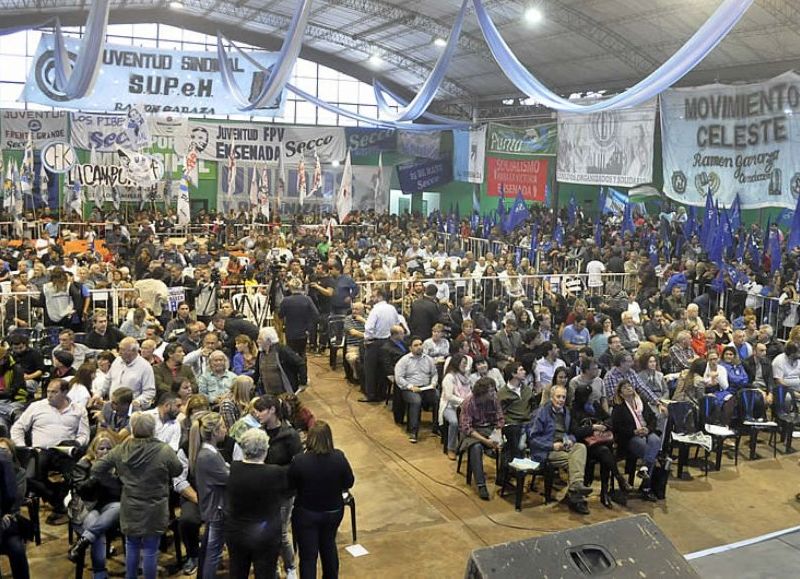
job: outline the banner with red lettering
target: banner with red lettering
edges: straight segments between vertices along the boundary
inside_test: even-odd
[[[502,186],[506,199],[514,199],[518,190],[522,190],[523,198],[527,201],[534,201],[542,203],[546,202],[546,188],[548,173],[548,160],[540,158],[534,159],[519,159],[499,158],[487,154],[486,194],[491,197],[498,197]]]

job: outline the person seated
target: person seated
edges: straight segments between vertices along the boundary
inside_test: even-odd
[[[661,449],[661,437],[655,433],[655,415],[648,404],[644,403],[629,380],[623,379],[617,383],[614,398],[614,404],[611,416],[612,428],[619,450],[644,461],[644,465],[638,473],[642,480],[640,487],[640,492],[643,499],[647,501],[657,501],[652,491],[650,483],[658,454]]]
[[[423,353],[422,340],[415,337],[411,342],[410,351],[399,359],[395,365],[394,372],[395,383],[401,391],[402,397],[407,406],[408,419],[409,441],[415,444],[418,440],[419,424],[423,405],[432,409],[435,418],[433,429],[437,432],[439,394],[436,388],[438,381],[438,373],[433,359]]]
[[[237,375],[242,375],[252,377],[255,372],[255,365],[258,354],[258,349],[252,339],[247,334],[241,334],[234,339],[236,351],[232,359],[232,371]]]
[[[543,406],[551,400],[550,392],[553,386],[564,386],[567,390],[567,406],[571,405],[573,397],[573,393],[569,388],[569,372],[567,367],[557,367],[553,375],[552,384],[544,386],[541,392],[540,402],[540,406]]]
[[[643,328],[638,324],[634,322],[634,317],[630,312],[626,311],[621,314],[621,319],[622,323],[616,328],[616,333],[621,339],[623,348],[631,352],[635,351],[638,347],[640,342],[645,341],[645,334]]]
[[[18,414],[22,412],[28,394],[26,389],[23,369],[17,364],[7,348],[0,346],[0,436],[8,437],[9,428]]]
[[[488,360],[482,358],[478,358],[474,361],[467,355],[468,366],[471,362],[474,371],[470,375],[470,385],[472,386],[479,379],[485,377],[491,378],[494,382],[498,391],[506,382],[503,374],[497,367],[490,367]],[[446,362],[445,366],[447,369],[448,365]],[[466,353],[462,351],[461,353]]]
[[[219,398],[219,412],[223,419],[227,428],[230,429],[237,420],[247,412],[247,408],[255,394],[255,385],[251,377],[242,375],[235,377],[231,383],[229,391]]]
[[[348,380],[354,384],[360,384],[363,370],[363,354],[365,327],[366,322],[365,313],[365,305],[361,302],[357,302],[352,305],[352,312],[345,317],[344,324],[345,348],[345,358],[344,362],[345,374]]]
[[[119,525],[119,517],[121,494],[121,483],[117,478],[109,473],[95,476],[91,474],[91,468],[95,461],[106,455],[117,443],[117,439],[112,433],[103,431],[97,434],[89,446],[85,455],[76,463],[71,473],[73,500],[79,499],[80,514],[83,520],[72,520],[77,525],[80,535],[76,542],[71,545],[68,552],[68,558],[73,564],[84,559],[85,551],[91,547],[92,570],[95,577],[104,577],[106,572],[106,533]]]
[[[15,362],[22,369],[25,382],[25,387],[30,399],[37,391],[39,386],[39,382],[45,371],[44,358],[41,352],[36,349],[30,348],[28,335],[19,332],[15,332],[6,337]]]
[[[432,336],[423,341],[423,349],[424,353],[431,357],[438,364],[443,364],[445,360],[450,354],[450,344],[448,340],[444,335],[444,325],[441,323],[435,323],[432,328]]]
[[[590,339],[590,333],[586,326],[586,318],[580,314],[575,315],[573,323],[565,327],[561,335],[562,342],[565,348],[568,352],[574,352],[589,345]]]
[[[178,336],[177,341],[183,348],[185,353],[188,354],[200,349],[202,345],[203,333],[205,330],[205,326],[201,321],[188,322],[186,326],[186,331]]]
[[[75,342],[75,332],[69,329],[64,329],[59,334],[59,345],[53,349],[53,355],[57,352],[66,352],[72,355],[73,358],[72,367],[76,370],[83,364],[87,356],[91,353],[91,349],[84,345]]]
[[[526,427],[527,440],[532,460],[542,464],[546,461],[553,467],[558,468],[569,467],[569,479],[567,501],[569,508],[576,513],[586,515],[589,511],[585,496],[592,493],[592,489],[583,483],[587,455],[586,446],[575,439],[571,433],[572,423],[571,414],[566,406],[567,390],[564,386],[556,386],[550,389],[551,398],[533,417]]]
[[[539,343],[538,339],[538,334],[536,330],[529,330],[523,334],[520,344],[515,353],[515,360],[522,364],[528,374],[533,375],[535,362],[539,356],[538,349]]]
[[[167,341],[172,342],[176,340],[187,332],[189,326],[193,321],[190,305],[185,301],[178,304],[178,305],[175,317],[168,322],[164,332],[164,336]]]
[[[316,423],[316,418],[312,411],[302,403],[298,397],[294,394],[285,393],[278,396],[282,407],[282,414],[286,417],[286,421],[297,431],[303,433],[307,433]]]
[[[746,341],[746,333],[742,330],[735,330],[732,334],[732,342],[727,346],[731,346],[736,349],[738,357],[743,363],[753,355],[753,346]]]
[[[743,361],[744,366],[752,386],[761,390],[765,397],[767,404],[772,404],[772,391],[775,385],[772,365],[767,355],[767,346],[761,342],[754,345],[752,356]]]
[[[607,508],[611,508],[612,501],[624,506],[627,504],[627,493],[631,488],[624,476],[619,470],[613,447],[613,434],[608,441],[592,441],[595,437],[611,431],[611,415],[603,407],[592,382],[583,380],[575,383],[573,402],[569,407],[572,414],[572,434],[587,447],[587,469],[584,482],[593,478],[593,463],[599,463],[601,470],[601,487],[600,502]],[[597,364],[592,360],[586,360],[583,367],[587,376],[595,375],[595,380],[599,382]],[[612,479],[617,482],[618,488],[614,493],[610,491]]]
[[[62,482],[54,482],[49,475],[54,471],[62,474],[66,480],[75,463],[71,452],[66,452],[56,447],[84,447],[89,443],[90,429],[86,408],[72,403],[67,396],[70,387],[68,381],[56,378],[49,382],[47,388],[47,398],[30,404],[11,428],[11,438],[17,446],[26,446],[26,436],[30,434],[32,447],[40,449],[38,473],[29,472],[29,482],[42,498],[52,506],[53,511],[47,520],[48,524],[66,524],[68,520],[64,500],[67,493],[66,485]]]
[[[213,408],[218,406],[219,400],[221,397],[230,391],[231,385],[236,375],[228,369],[229,359],[222,350],[216,350],[209,355],[208,360],[208,369],[198,378],[198,391],[207,397]]]
[[[386,376],[393,376],[395,366],[400,359],[410,351],[405,341],[406,332],[402,325],[398,325],[391,326],[389,340],[380,346],[379,356],[382,369]]]
[[[87,334],[85,340],[85,345],[89,348],[96,350],[118,350],[119,342],[126,336],[120,330],[113,326],[109,325],[108,315],[105,310],[96,310],[93,317],[93,330]]]
[[[111,365],[109,372],[110,381],[109,396],[119,387],[126,386],[134,392],[134,399],[133,406],[134,410],[143,410],[149,408],[155,398],[156,390],[153,366],[139,355],[139,344],[133,337],[126,337],[119,344],[119,356]],[[90,403],[97,402],[96,395]],[[105,396],[105,391],[100,395]]]
[[[455,354],[452,358],[447,372],[442,379],[442,392],[439,404],[439,411],[438,422],[441,427],[447,426],[447,455],[450,460],[455,460],[459,430],[458,425],[457,410],[471,391],[470,379],[467,373],[468,361],[468,356],[461,354]]]
[[[552,384],[555,371],[559,368],[566,367],[565,362],[559,357],[560,351],[558,346],[553,342],[545,342],[540,345],[539,350],[542,356],[536,363],[534,370],[534,376],[535,392],[540,393]],[[544,402],[549,401],[545,398]]]
[[[0,495],[2,499],[0,503],[0,514],[3,530],[0,536],[0,552],[8,556],[13,578],[28,579],[30,575],[27,557],[25,550],[25,540],[22,535],[20,521],[21,517],[20,509],[26,494],[26,474],[19,462],[15,445],[9,438],[0,438]]]
[[[133,338],[139,341],[145,339],[145,332],[147,325],[146,319],[147,313],[145,309],[141,308],[137,308],[133,311],[133,315],[132,319],[127,320],[121,325],[120,330],[124,336]]]
[[[606,403],[610,407],[609,401],[613,400],[615,396],[618,383],[624,380],[630,382],[638,394],[640,394],[649,404],[654,405],[660,414],[666,414],[667,410],[656,393],[652,391],[633,369],[633,357],[629,352],[624,352],[616,357],[614,361],[614,366],[606,375],[603,380],[604,388],[604,396]]]
[[[115,433],[119,442],[130,435],[129,422],[132,411],[133,393],[131,389],[126,387],[121,387],[116,390],[112,394],[109,401],[103,404],[100,410],[95,411],[93,415],[99,429],[104,429]]]
[[[689,368],[691,364],[697,356],[692,346],[692,337],[689,331],[679,331],[675,337],[675,343],[669,348],[670,371],[678,373]]]
[[[503,329],[495,334],[492,338],[491,343],[491,352],[497,366],[501,371],[509,364],[515,361],[515,355],[521,343],[521,339],[517,329],[517,322],[512,319],[508,319],[505,323]]]
[[[183,363],[185,357],[183,347],[178,343],[169,343],[164,351],[164,360],[153,367],[155,381],[158,394],[172,390],[172,385],[177,382],[189,381],[195,390],[197,387],[197,381],[194,373],[191,368]]]
[[[480,332],[476,328],[475,321],[467,319],[461,324],[461,332],[456,339],[461,339],[467,344],[470,357],[474,359],[479,356],[484,358],[488,358],[488,346],[480,336]]]
[[[502,409],[496,395],[496,387],[492,380],[484,377],[480,379],[473,385],[471,394],[466,397],[461,406],[460,425],[462,439],[459,445],[459,452],[469,452],[469,463],[478,488],[478,494],[482,500],[489,500],[490,496],[487,489],[485,473],[483,467],[483,455],[487,450],[496,453],[500,451],[504,421]]]
[[[598,359],[598,365],[605,373],[613,367],[613,361],[616,356],[626,351],[621,336],[615,333],[608,338],[608,348]]]
[[[140,351],[140,356],[154,367],[162,363],[163,359],[156,354],[157,344],[155,340],[149,339],[145,339],[141,342]]]
[[[68,379],[74,376],[75,372],[73,355],[67,351],[54,351],[51,360],[52,368],[50,373],[52,378],[61,378]]]
[[[538,407],[537,399],[529,382],[526,378],[526,373],[523,364],[510,364],[506,366],[504,383],[498,389],[498,399],[503,413],[504,421],[503,436],[507,441],[502,454],[501,471],[498,475],[503,482],[506,476],[508,463],[516,457],[521,457],[522,453],[519,447],[519,442],[524,432],[524,426],[530,421],[534,411]]]

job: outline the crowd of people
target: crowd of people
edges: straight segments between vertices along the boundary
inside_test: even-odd
[[[636,495],[647,501],[659,500],[653,479],[660,458],[669,453],[670,406],[680,402],[711,423],[730,428],[768,415],[757,409],[770,406],[776,417],[800,391],[800,330],[797,325],[798,251],[786,252],[780,270],[746,259],[722,273],[689,238],[678,255],[665,255],[682,231],[681,212],[637,217],[636,231],[623,234],[617,217],[602,217],[600,230],[580,210],[568,217],[537,206],[530,221],[507,235],[495,230],[489,241],[470,239],[475,224],[465,219],[454,234],[446,235],[436,217],[353,214],[343,227],[330,218],[299,217],[292,224],[247,224],[240,215],[209,220],[203,234],[176,230],[171,214],[139,214],[128,222],[84,227],[85,251],[64,252],[65,228],[49,215],[35,237],[0,241],[0,282],[8,282],[11,293],[3,298],[3,344],[0,350],[0,481],[2,496],[2,551],[10,557],[14,577],[28,577],[25,544],[31,528],[20,508],[32,494],[48,504],[47,524],[71,524],[78,532],[66,555],[75,562],[90,554],[94,577],[106,577],[106,540],[116,532],[125,535],[127,576],[155,577],[162,535],[177,526],[186,555],[183,573],[214,578],[226,546],[231,577],[273,577],[281,564],[287,577],[315,577],[318,557],[326,578],[338,574],[336,534],[354,477],[345,455],[334,447],[331,429],[303,404],[303,392],[310,387],[308,357],[328,351],[332,364],[341,352],[346,380],[358,387],[365,405],[391,400],[395,422],[404,424],[410,444],[424,438],[422,410],[431,410],[430,427],[450,460],[466,455],[480,499],[491,500],[483,456],[497,458],[496,488],[512,484],[512,461],[525,457],[555,470],[567,469],[565,502],[574,512],[586,514],[596,464],[600,465],[600,503],[610,509]],[[637,491],[617,464],[622,457],[639,464]],[[554,243],[558,226],[572,221],[564,243]],[[662,236],[655,254],[647,244],[653,231]],[[788,402],[774,395],[778,387],[790,393]]]

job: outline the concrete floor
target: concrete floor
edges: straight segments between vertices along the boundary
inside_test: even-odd
[[[683,554],[798,525],[800,506],[793,496],[800,490],[800,469],[795,456],[780,456],[773,461],[771,451],[762,446],[760,453],[768,458],[750,462],[740,457],[738,469],[725,457],[722,472],[712,472],[706,480],[699,469],[691,468],[694,480],[670,482],[667,501],[654,504],[631,500],[627,508],[604,509],[596,496],[589,497],[590,516],[576,516],[557,502],[544,506],[542,495],[527,493],[520,514],[514,511],[513,496],[499,497],[495,492],[489,502],[480,501],[474,488],[467,488],[463,475],[455,474],[455,464],[442,455],[440,440],[429,433],[430,413],[423,413],[423,433],[417,445],[409,443],[402,428],[394,424],[388,406],[358,404],[359,391],[341,379],[341,371],[331,372],[324,357],[312,356],[309,361],[310,389],[301,396],[316,415],[332,425],[336,446],[345,452],[355,471],[356,483],[353,492],[357,502],[358,540],[370,553],[356,559],[343,549],[352,541],[348,512],[339,533],[341,576],[370,578],[463,577],[470,550],[489,545],[564,530],[638,513],[648,513]],[[33,578],[73,577],[75,568],[66,560],[66,528],[43,525],[43,545],[28,547]],[[109,564],[112,575],[123,569],[118,562]],[[6,558],[2,559],[3,576],[10,576]]]

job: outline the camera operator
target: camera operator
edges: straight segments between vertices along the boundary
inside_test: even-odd
[[[302,293],[303,287],[301,281],[297,278],[290,280],[288,284],[291,294],[282,300],[277,314],[283,319],[287,344],[291,348],[305,360],[307,339],[316,326],[319,313],[311,298]]]
[[[319,316],[316,331],[313,331],[311,338],[312,348],[318,353],[322,353],[328,344],[329,340],[328,326],[329,320],[332,310],[332,298],[334,294],[334,284],[329,272],[329,266],[324,262],[317,262],[312,273],[309,277],[309,295],[316,305],[319,312]]]
[[[197,319],[207,325],[209,324],[212,317],[217,312],[218,291],[220,283],[220,275],[218,270],[205,267],[198,267],[195,272],[197,284],[194,290],[196,313]]]

